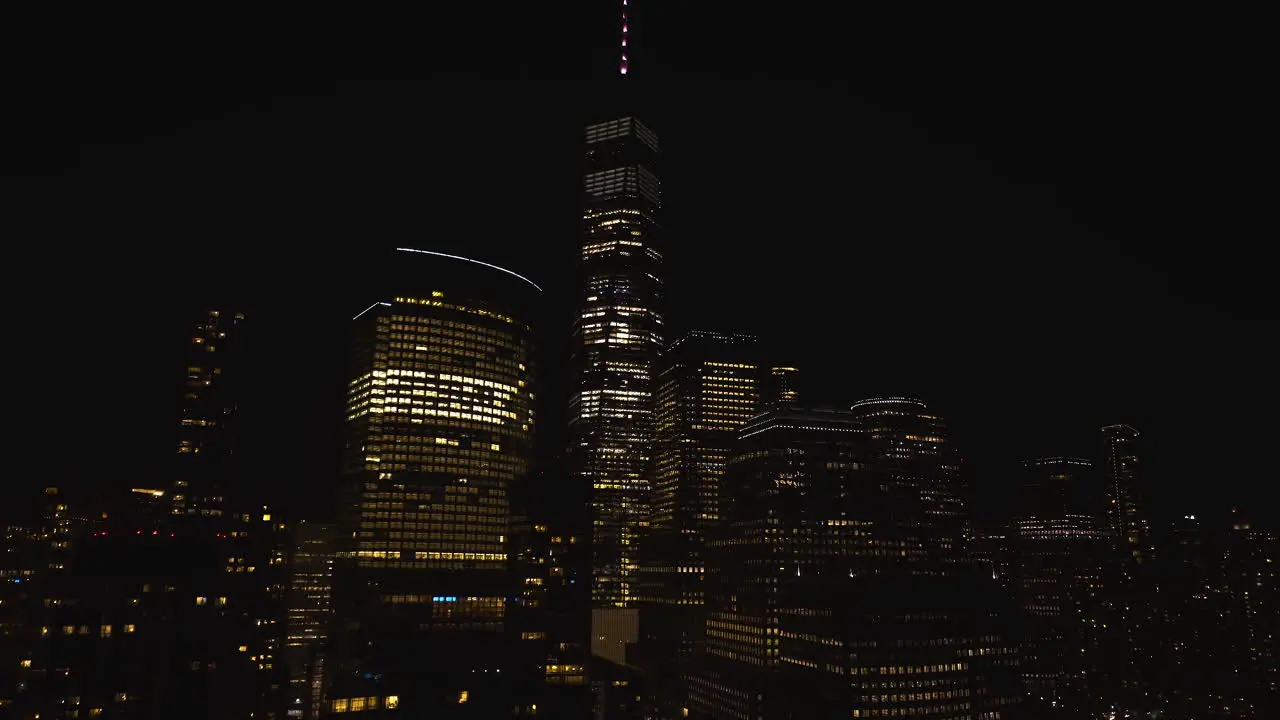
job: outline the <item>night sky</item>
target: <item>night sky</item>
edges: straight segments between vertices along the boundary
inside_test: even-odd
[[[1264,263],[1251,261],[1261,192],[1250,183],[1262,117],[1243,66],[1247,58],[1191,18],[1106,16],[790,16],[774,4],[753,15],[732,4],[635,0],[633,77],[662,144],[672,326],[756,331],[803,369],[806,400],[836,404],[874,394],[915,394],[950,417],[973,481],[996,508],[1016,462],[1036,455],[1096,455],[1101,423],[1130,422],[1148,434],[1153,505],[1174,512],[1254,497],[1261,428],[1249,422],[1266,402]],[[267,18],[224,34],[211,28],[154,39],[121,34],[77,49],[10,88],[24,142],[8,157],[10,198],[35,221],[10,244],[11,359],[32,382],[16,389],[36,418],[18,479],[7,484],[40,487],[51,474],[88,488],[160,480],[180,388],[184,312],[209,302],[246,306],[260,336],[253,471],[296,497],[333,483],[347,319],[374,299],[363,290],[378,252],[401,244],[464,254],[518,269],[548,287],[553,310],[566,299],[577,238],[582,124],[599,113],[605,88],[615,84],[610,2],[457,10],[400,24],[392,18]],[[549,394],[564,384],[568,312],[546,326]],[[551,453],[562,437],[563,410],[547,408],[544,444]]]

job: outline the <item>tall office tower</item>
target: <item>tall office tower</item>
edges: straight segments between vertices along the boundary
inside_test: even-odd
[[[1103,489],[1089,461],[1077,458],[1055,457],[1025,462],[1020,512],[1012,524],[1014,591],[1031,622],[1024,644],[1024,679],[1030,693],[1078,706],[1100,696],[1107,647],[1103,630],[1113,616],[1104,589],[1108,583],[1111,563],[1111,537],[1103,517]]]
[[[851,411],[861,429],[875,443],[879,465],[888,473],[888,479],[919,500],[921,512],[919,521],[925,524],[922,535],[931,546],[930,557],[939,572],[951,570],[973,572],[974,557],[967,551],[968,516],[964,506],[958,455],[949,440],[945,420],[915,398],[889,397],[860,400],[852,405]]]
[[[294,535],[288,558],[288,583],[286,599],[284,658],[289,674],[288,704],[285,710],[286,717],[312,719],[320,716],[324,659],[323,650],[332,615],[331,597],[336,528],[331,525],[302,521],[294,524]]]
[[[1147,559],[1151,553],[1149,524],[1142,503],[1139,484],[1141,480],[1138,452],[1139,431],[1128,425],[1110,425],[1102,428],[1104,443],[1104,464],[1109,506],[1109,521],[1116,536],[1133,559],[1140,563]]]
[[[411,715],[488,718],[509,715],[504,617],[510,591],[507,558],[510,492],[528,473],[533,453],[535,360],[533,331],[527,320],[539,305],[540,287],[507,269],[470,259],[402,248],[386,268],[387,294],[355,316],[353,361],[347,397],[345,475],[341,531],[348,546],[340,550],[334,578],[335,627],[326,660],[328,713],[399,709]]]
[[[762,348],[755,336],[693,330],[670,344],[657,379],[656,434],[653,468],[653,483],[647,532],[643,537],[639,593],[642,667],[645,671],[645,691],[650,695],[657,718],[678,718],[686,705],[683,678],[692,662],[701,654],[704,629],[705,575],[705,541],[720,519],[720,482],[739,430],[760,410],[763,375]]]
[[[170,514],[176,517],[220,517],[227,513],[227,487],[230,477],[239,416],[238,377],[240,372],[241,336],[244,313],[210,310],[194,325],[187,348],[186,377],[179,428],[175,474],[169,496]]]
[[[796,718],[918,716],[968,718],[1001,717],[1020,700],[1016,647],[1003,632],[1008,610],[988,574],[986,584],[938,570],[955,568],[936,561],[932,526],[924,521],[932,501],[916,484],[902,481],[901,459],[887,456],[898,445],[872,436],[866,419],[847,411],[794,409],[764,413],[742,429],[724,478],[721,526],[708,547],[708,597],[705,662],[689,683],[689,718]]]
[[[1238,509],[1232,509],[1222,556],[1226,612],[1220,621],[1220,627],[1229,637],[1232,648],[1231,668],[1236,681],[1229,686],[1225,705],[1230,707],[1232,717],[1249,718],[1276,717],[1280,709],[1280,568],[1280,535],[1260,526]]]
[[[798,387],[798,369],[792,366],[778,365],[770,368],[764,382],[764,406],[769,409],[783,409],[797,405],[800,397]]]
[[[663,274],[658,215],[662,200],[657,176],[658,140],[655,133],[633,116],[587,126],[579,298],[573,333],[569,418],[569,459],[573,475],[591,486],[592,557],[592,652],[620,664],[626,661],[621,650],[638,637],[637,617],[633,607],[639,536],[646,516],[650,482],[648,475],[653,438],[653,379],[663,340]]]

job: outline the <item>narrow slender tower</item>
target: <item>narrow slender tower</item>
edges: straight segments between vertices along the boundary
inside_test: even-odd
[[[664,295],[660,227],[661,190],[658,175],[659,137],[635,116],[622,115],[586,126],[582,230],[578,260],[579,281],[572,349],[568,457],[574,478],[589,485],[592,529],[592,652],[623,665],[625,645],[634,642],[638,626],[633,605],[640,533],[646,517],[650,484],[649,463],[653,440],[653,381],[664,337],[661,307]],[[627,75],[628,9],[624,1],[619,71]]]

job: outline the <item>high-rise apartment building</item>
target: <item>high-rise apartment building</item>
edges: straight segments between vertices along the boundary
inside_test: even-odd
[[[761,359],[762,347],[755,336],[693,330],[672,343],[664,357],[656,385],[655,443],[648,528],[642,539],[642,557],[638,598],[640,613],[640,663],[645,671],[645,691],[650,695],[656,717],[678,717],[685,704],[684,677],[702,650],[706,585],[705,543],[721,519],[721,480],[739,430],[760,411],[762,388],[768,369]]]
[[[186,353],[186,376],[183,393],[173,484],[167,495],[170,514],[175,517],[219,517],[228,513],[227,494],[238,431],[240,382],[244,313],[208,310],[193,327]]]
[[[493,717],[509,715],[504,618],[510,592],[507,552],[511,489],[528,474],[533,453],[535,356],[531,316],[539,305],[540,287],[510,270],[458,256],[402,249],[388,268],[387,293],[355,316],[353,364],[347,394],[345,471],[342,528],[345,543],[335,567],[334,602],[337,619],[326,660],[328,712],[394,709],[437,717]]]
[[[1140,434],[1135,428],[1122,424],[1103,426],[1105,478],[1109,505],[1108,518],[1113,532],[1127,552],[1138,563],[1147,559],[1151,552],[1149,523],[1142,505],[1138,445]]]
[[[569,417],[569,461],[573,477],[591,486],[593,651],[621,663],[621,648],[636,640],[638,629],[634,608],[640,534],[646,519],[650,481],[648,473],[653,441],[653,382],[663,341],[663,261],[659,224],[661,190],[657,174],[658,136],[637,118],[625,117],[587,126],[585,136],[584,202],[577,309],[573,331]]]
[[[321,710],[324,659],[323,650],[332,617],[331,599],[336,535],[336,528],[326,524],[301,521],[294,525],[294,538],[288,557],[289,573],[285,607],[284,659],[289,673],[289,687],[286,717],[312,719],[320,716]]]

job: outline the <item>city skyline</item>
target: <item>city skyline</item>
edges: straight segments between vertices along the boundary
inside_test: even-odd
[[[886,317],[859,319],[887,332],[885,353],[857,352],[867,367],[849,374],[846,363],[812,321],[788,321],[805,316],[801,301],[781,292],[780,306],[771,312],[758,289],[772,282],[763,273],[773,255],[738,261],[739,279],[709,270],[710,257],[690,256],[688,246],[677,249],[672,291],[681,301],[697,297],[688,316],[672,323],[757,333],[763,341],[795,355],[803,371],[801,385],[823,388],[809,399],[839,405],[866,396],[901,393],[920,396],[948,411],[967,461],[1011,480],[1023,459],[1051,454],[1094,455],[1097,427],[1123,422],[1138,427],[1159,452],[1152,453],[1153,471],[1171,480],[1170,493],[1151,500],[1158,506],[1170,499],[1177,510],[1198,503],[1197,479],[1212,473],[1219,488],[1230,488],[1242,503],[1250,499],[1246,457],[1230,458],[1227,472],[1202,449],[1214,445],[1192,436],[1198,418],[1219,403],[1243,403],[1247,374],[1222,375],[1224,360],[1180,355],[1176,347],[1139,350],[1155,364],[1128,384],[1099,368],[1103,361],[1077,347],[1063,357],[1044,347],[1027,357],[1015,321],[1004,327],[1009,337],[988,337],[976,342],[986,351],[932,376],[915,374],[912,356],[929,348]],[[259,280],[248,280],[253,308],[278,337],[267,340],[280,346],[318,334],[330,320],[359,311],[357,300],[326,289],[326,277],[337,268],[333,259],[320,257],[315,280],[291,279],[288,294]],[[139,357],[109,357],[110,370],[134,386],[158,372],[172,372],[158,357],[168,347],[146,322],[123,327],[94,322],[84,330],[98,342],[124,342],[145,349]],[[534,263],[517,248],[498,249],[470,255],[521,271],[547,287],[549,295],[566,295],[570,284],[556,281],[548,258]],[[104,397],[137,413],[138,421],[156,428],[169,400],[162,391],[106,387]],[[197,310],[208,293],[197,287],[161,288],[157,291],[177,302],[156,303],[138,297],[140,311],[161,323],[182,304]],[[323,386],[319,395],[288,397],[319,412],[333,404],[340,361],[307,369],[312,382]],[[871,278],[865,291],[843,303],[850,311],[888,291],[886,279]],[[291,318],[289,294],[311,296],[314,312],[305,318]],[[447,240],[436,244],[415,241],[416,246],[467,254],[466,244]],[[1205,391],[1168,392],[1174,377],[1205,384]],[[310,427],[294,436],[299,443],[329,432],[312,417]],[[132,289],[113,284],[105,293],[133,307]],[[57,349],[72,339],[48,335],[44,328],[31,328],[34,335]],[[966,346],[960,329],[942,327],[948,345]],[[1194,317],[1169,304],[1163,311],[1169,323]],[[723,322],[707,316],[718,300],[731,310]],[[322,458],[309,468],[310,473],[333,472],[331,459]],[[904,250],[871,250],[902,263]],[[919,312],[918,303],[943,301],[936,289],[908,310]],[[1031,340],[1051,347],[1059,342],[1052,332]],[[983,305],[983,300],[956,296],[961,306]],[[1224,430],[1207,427],[1204,432],[1225,442]],[[995,366],[968,380],[965,373],[989,364]],[[823,304],[835,301],[834,290],[820,290]],[[1232,325],[1217,322],[1208,332],[1225,333]],[[1083,317],[1072,322],[1073,332],[1085,332]],[[1150,355],[1168,353],[1169,368]],[[700,288],[695,282],[706,273],[713,282]],[[988,334],[998,330],[988,321],[978,321]],[[102,449],[111,453],[119,444],[108,440]],[[557,409],[549,408],[551,424],[558,424]],[[1253,342],[1236,334],[1234,343]],[[1101,355],[1102,342],[1089,344]],[[673,211],[688,219],[690,209]],[[1170,334],[1169,345],[1183,344]],[[926,263],[923,272],[940,271]],[[954,284],[940,287],[960,293]],[[333,348],[333,338],[319,338]],[[560,226],[572,234],[569,222]]]
[[[1096,427],[1123,422],[1139,427],[1180,509],[1198,503],[1202,478],[1248,502],[1253,459],[1233,456],[1225,468],[1206,449],[1230,442],[1230,432],[1197,419],[1246,407],[1260,361],[1256,268],[1235,260],[1241,193],[1209,148],[1241,141],[1208,106],[1173,111],[1167,106],[1194,88],[1209,99],[1224,94],[1190,75],[1152,80],[1138,96],[1115,70],[1137,63],[1120,26],[1089,35],[1099,42],[1086,59],[1062,53],[1067,36],[984,44],[927,27],[888,63],[874,59],[901,39],[890,29],[878,40],[857,29],[857,47],[795,41],[780,33],[806,21],[783,18],[770,43],[747,52],[724,52],[768,24],[760,17],[663,6],[661,22],[635,22],[630,80],[649,83],[654,127],[673,159],[666,172],[665,226],[679,241],[668,251],[670,301],[687,308],[670,333],[694,327],[756,333],[765,343],[800,350],[805,383],[826,388],[835,406],[875,394],[912,394],[944,410],[972,469],[1013,479],[1022,460],[1045,455],[1094,453]],[[154,424],[168,399],[130,389],[165,368],[155,355],[165,346],[145,318],[188,300],[195,310],[231,290],[249,295],[273,334],[315,337],[330,318],[357,311],[358,299],[334,291],[350,254],[405,244],[477,257],[536,277],[552,296],[569,290],[555,275],[571,261],[579,197],[581,132],[602,83],[617,79],[617,5],[599,2],[590,9],[528,9],[486,25],[493,41],[471,73],[441,71],[413,78],[420,93],[398,87],[413,63],[334,64],[303,39],[248,46],[239,60],[123,74],[105,90],[79,85],[105,111],[86,115],[63,98],[44,105],[57,121],[32,129],[30,172],[58,177],[50,187],[79,213],[44,212],[49,230],[68,230],[78,251],[59,260],[73,290],[44,301],[68,309],[92,298],[133,312],[129,323],[92,318],[77,337],[152,349],[105,359],[123,387],[103,388],[103,401]],[[471,219],[492,211],[482,191],[442,201],[437,184],[493,189],[492,167],[530,168],[501,205],[539,228],[537,243],[501,232],[478,254]],[[863,352],[853,372],[825,335],[825,313],[834,307],[880,341],[881,352]],[[70,369],[76,340],[24,316],[18,326]],[[88,439],[98,453],[123,463],[118,440]],[[291,298],[303,295],[313,304],[306,318],[291,317]],[[334,383],[336,364],[309,371],[318,386]],[[87,243],[107,230],[125,229],[129,242]],[[334,432],[311,421],[293,443]],[[932,340],[899,318],[925,318]],[[568,37],[578,44],[562,56],[548,49]],[[932,368],[925,357],[946,351],[951,361]],[[317,414],[331,401],[297,397]],[[1006,63],[1005,50],[1028,53],[1027,62]],[[906,276],[915,289],[904,297],[894,286]],[[182,76],[159,95],[151,84]],[[326,457],[306,474],[332,472]],[[895,312],[870,310],[890,296]],[[1214,236],[1216,256],[1196,250]],[[44,357],[18,359],[35,372]],[[299,69],[290,57],[316,61]]]
[[[478,45],[423,74],[391,32],[346,64],[302,31],[187,75],[172,61],[149,76],[171,86],[148,96],[136,74],[120,73],[116,97],[68,88],[67,113],[31,134],[35,147],[58,135],[71,144],[34,165],[60,192],[39,231],[94,241],[85,250],[29,241],[58,288],[13,316],[20,405],[31,407],[24,457],[44,459],[38,479],[7,491],[0,547],[0,654],[8,680],[0,704],[28,720],[50,714],[128,717],[181,714],[303,719],[335,715],[709,720],[950,715],[972,719],[1271,716],[1276,698],[1276,517],[1258,503],[1258,446],[1219,418],[1266,405],[1254,274],[1231,255],[1233,179],[1212,178],[1211,110],[1160,114],[1164,79],[1130,82],[1149,67],[1102,42],[1124,38],[1119,17],[1089,33],[1092,53],[1067,57],[1049,42],[920,29],[903,45],[888,25],[629,0],[513,12],[484,33],[507,72],[452,72]],[[69,108],[98,98],[94,124]]]

